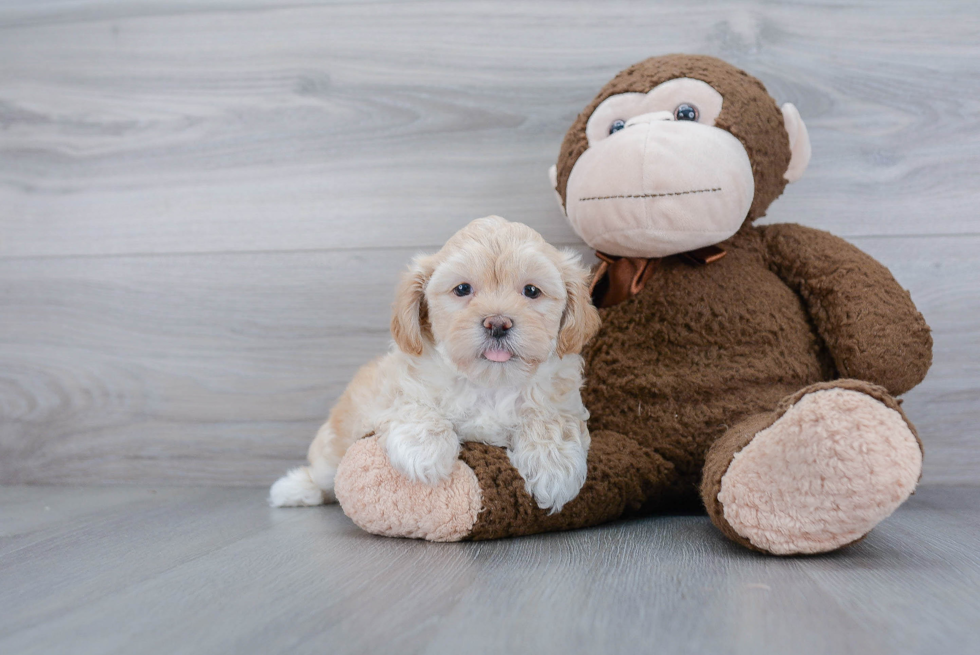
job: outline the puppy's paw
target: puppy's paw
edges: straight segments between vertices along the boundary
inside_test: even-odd
[[[508,455],[512,463],[524,479],[528,493],[533,497],[541,509],[550,509],[550,515],[560,511],[564,505],[576,497],[585,483],[587,471],[587,453],[579,442],[560,441],[558,442],[529,444],[515,451],[508,451]]]
[[[425,423],[393,423],[389,428],[384,439],[384,445],[390,462],[393,468],[411,481],[416,481],[431,485],[435,485],[448,478],[452,472],[459,455],[460,445],[458,437],[450,427],[433,425]]]

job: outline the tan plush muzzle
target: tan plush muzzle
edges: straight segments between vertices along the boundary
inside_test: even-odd
[[[623,129],[591,146],[576,163],[567,185],[566,210],[573,228],[595,249],[614,255],[632,257],[663,257],[724,241],[739,229],[752,202],[754,186],[751,164],[745,150],[737,139],[724,130],[687,121],[675,121],[669,112],[654,112],[631,118]]]

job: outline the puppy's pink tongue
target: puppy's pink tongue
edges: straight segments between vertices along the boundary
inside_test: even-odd
[[[500,349],[489,349],[484,352],[484,355],[488,360],[496,362],[506,362],[512,357],[512,353],[506,350]]]

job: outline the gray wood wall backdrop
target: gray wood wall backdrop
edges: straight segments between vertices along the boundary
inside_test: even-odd
[[[665,2],[310,2],[287,4],[270,0],[74,1],[14,0],[0,3],[0,482],[41,483],[266,484],[303,456],[312,434],[357,366],[386,346],[388,311],[395,276],[414,252],[433,249],[469,219],[492,213],[529,223],[557,244],[579,245],[555,205],[546,175],[567,125],[614,72],[649,55],[680,51],[718,55],[762,78],[777,100],[796,103],[810,129],[814,155],[810,171],[773,206],[766,221],[794,221],[834,231],[883,261],[910,291],[936,332],[935,365],[926,382],[907,396],[906,406],[927,445],[925,482],[976,482],[980,475],[980,10],[974,0],[869,3]]]

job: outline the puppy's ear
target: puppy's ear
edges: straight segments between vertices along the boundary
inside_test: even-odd
[[[599,313],[592,303],[590,295],[590,275],[588,270],[581,262],[580,256],[573,251],[562,251],[562,262],[560,266],[567,293],[567,299],[559,333],[556,354],[560,357],[570,353],[575,354],[579,353],[587,342],[598,332],[600,325]]]
[[[391,325],[391,333],[396,344],[406,354],[421,355],[423,351],[423,333],[428,330],[427,319],[427,310],[424,298],[425,287],[434,269],[430,256],[419,256],[415,257],[407,272],[402,273],[394,301]]]

